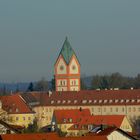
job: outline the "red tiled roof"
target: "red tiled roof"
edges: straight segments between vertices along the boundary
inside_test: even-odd
[[[125,117],[125,115],[94,115],[96,116],[91,116],[83,117],[80,122],[76,123],[69,128],[69,130],[82,130],[82,129],[86,130],[89,129],[85,126],[92,124],[90,125],[97,125],[97,126],[102,124],[104,125],[111,126],[115,126],[119,128],[120,128],[121,125]]]
[[[57,135],[59,134],[53,133],[40,134],[34,133],[36,134],[11,134],[1,135],[1,140],[107,140],[107,137],[105,136],[90,136],[74,137],[61,137]]]
[[[104,90],[98,91],[94,90],[80,91],[70,91],[64,92],[66,91],[56,92],[52,92],[52,95],[48,96],[50,95],[46,92],[35,92],[31,93],[39,102],[40,100],[40,105],[49,106],[61,106],[80,105],[84,106],[85,105],[106,105],[140,105],[140,89],[135,89],[133,90]]]
[[[76,123],[80,121],[81,121],[81,119],[87,116],[90,116],[90,110],[88,109],[80,109],[82,110],[78,109],[72,109],[68,110],[54,110],[54,115],[56,119],[57,123]],[[71,122],[70,120],[71,118]]]
[[[97,115],[93,116],[88,117],[88,119],[82,120],[84,121],[80,123],[84,124],[92,124],[99,125],[103,124],[104,125],[115,126],[119,128],[121,125],[125,117],[125,115]]]
[[[15,95],[1,96],[0,95],[0,99],[2,103],[2,108],[10,114],[14,114],[29,113],[34,113],[29,107],[22,99],[19,94],[13,94]]]

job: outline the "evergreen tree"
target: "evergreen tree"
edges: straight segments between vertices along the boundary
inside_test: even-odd
[[[34,91],[34,86],[32,82],[30,82],[29,87],[28,85],[27,91]]]

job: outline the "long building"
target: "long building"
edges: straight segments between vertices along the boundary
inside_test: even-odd
[[[47,92],[45,93],[33,92],[26,94],[21,94],[21,97],[26,100],[25,101],[28,104],[32,105],[33,110],[36,112],[36,117],[38,118],[40,127],[47,125],[51,123],[52,116],[55,109],[79,109],[81,108],[86,109],[86,108],[90,109],[91,114],[94,115],[126,115],[131,122],[135,121],[140,115],[140,91],[139,89],[135,90],[104,90],[98,91],[94,90],[90,91],[79,91],[55,92]],[[36,100],[32,101],[32,95]],[[27,100],[27,99],[28,94],[31,98]]]

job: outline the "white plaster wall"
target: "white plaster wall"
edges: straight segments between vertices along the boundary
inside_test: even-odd
[[[67,69],[65,68],[67,68],[65,63],[63,59],[61,57],[59,61],[56,69],[57,69],[57,74],[67,74]],[[63,66],[63,70],[60,69],[61,66]]]
[[[129,136],[126,136],[121,133],[117,131],[113,131],[110,135],[107,136],[108,140],[132,140],[134,139],[127,137]]]
[[[74,57],[73,57],[70,64],[69,69],[70,74],[78,74],[78,70],[79,72],[78,67],[78,66]],[[73,69],[73,66],[75,66],[75,69]]]

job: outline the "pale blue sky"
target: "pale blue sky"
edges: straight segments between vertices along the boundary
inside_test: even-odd
[[[69,40],[79,59],[80,60],[82,73],[88,75],[110,73],[115,72],[119,72],[127,76],[136,76],[140,71],[140,4],[140,0],[4,0],[0,2],[0,81],[10,82],[29,81],[39,80],[42,76],[49,80],[53,77],[53,69],[54,63],[58,55],[66,36],[68,36]]]

